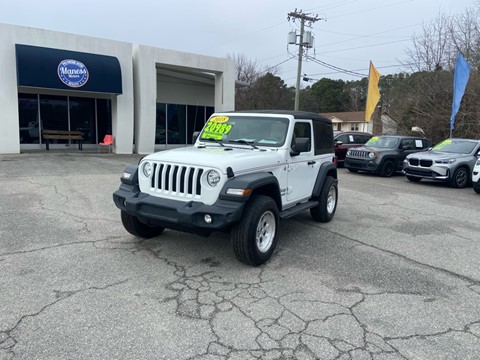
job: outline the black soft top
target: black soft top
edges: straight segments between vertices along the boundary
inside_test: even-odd
[[[240,111],[236,111],[224,112],[227,113],[256,113],[267,114],[284,115],[288,115],[292,116],[296,119],[310,119],[314,121],[318,121],[331,124],[331,120],[321,115],[316,113],[303,111],[281,110],[242,110]]]

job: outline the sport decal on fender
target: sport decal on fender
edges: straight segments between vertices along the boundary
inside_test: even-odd
[[[86,84],[89,78],[89,73],[87,67],[81,62],[76,60],[70,59],[65,59],[60,62],[57,69],[57,73],[61,81],[66,85],[70,87],[77,88],[81,87]]]

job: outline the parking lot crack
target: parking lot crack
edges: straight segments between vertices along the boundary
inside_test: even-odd
[[[6,334],[6,339],[1,342],[0,347],[8,341],[8,346],[4,347],[12,354],[14,354],[13,350],[18,341],[18,335],[15,336],[14,334],[25,320],[35,318],[42,314],[48,309],[52,307],[58,303],[67,299],[79,293],[80,293],[92,290],[105,290],[109,288],[123,284],[131,279],[127,279],[102,286],[91,286],[87,288],[70,291],[54,291],[55,295],[55,300],[45,305],[35,312],[30,314],[22,315],[18,320],[13,327],[3,332],[5,338]]]
[[[399,258],[410,263],[436,271],[442,272],[447,275],[468,283],[476,285],[480,285],[480,280],[442,268],[429,264],[424,263],[393,251],[376,246],[357,239],[353,238],[314,224],[304,221],[300,221],[304,224],[317,228],[322,228],[322,230],[329,232],[333,234],[341,237],[348,240],[376,250],[380,252],[388,254]]]

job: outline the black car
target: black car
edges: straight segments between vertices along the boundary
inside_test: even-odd
[[[392,176],[397,171],[401,171],[403,162],[406,156],[413,153],[426,150],[431,147],[431,141],[426,138],[411,136],[385,135],[383,136],[373,136],[364,146],[357,148],[349,149],[345,159],[344,165],[350,172],[365,171],[377,174],[381,176],[388,177]]]

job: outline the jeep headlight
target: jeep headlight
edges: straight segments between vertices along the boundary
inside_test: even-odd
[[[373,152],[369,152],[368,157],[371,159],[375,158],[376,154]]]
[[[455,162],[457,160],[453,158],[452,159],[436,160],[435,159],[435,163],[440,164],[451,164]]]
[[[149,162],[145,162],[142,166],[142,171],[144,175],[148,178],[152,175],[152,164]]]
[[[209,170],[206,176],[207,182],[211,187],[215,187],[219,183],[221,178],[219,172],[215,170]]]

